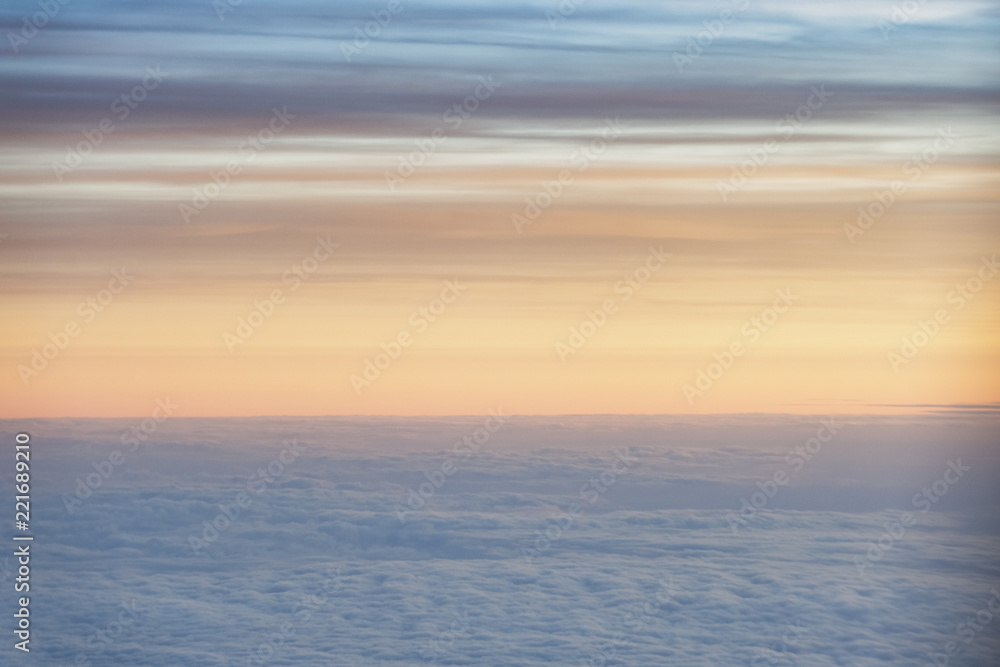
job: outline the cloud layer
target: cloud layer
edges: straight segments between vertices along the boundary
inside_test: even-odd
[[[93,664],[225,666],[246,664],[250,653],[273,665],[581,665],[585,664],[922,665],[954,640],[963,651],[953,664],[986,664],[1000,647],[995,620],[968,637],[967,617],[986,607],[1000,578],[994,556],[998,543],[996,475],[1000,464],[991,443],[992,417],[928,417],[909,425],[886,419],[850,419],[737,531],[731,515],[786,463],[786,455],[816,435],[820,418],[653,419],[621,418],[510,419],[475,452],[454,448],[484,423],[480,420],[169,420],[70,512],[65,503],[119,444],[130,422],[46,421],[31,425],[38,470],[33,594],[39,665],[65,665],[82,655]],[[937,482],[956,459],[969,469],[924,513],[911,497]],[[902,532],[893,527],[908,510],[915,518]],[[406,503],[411,490],[426,501],[417,510]],[[288,454],[293,439],[302,455]],[[241,492],[250,500],[236,510]]]

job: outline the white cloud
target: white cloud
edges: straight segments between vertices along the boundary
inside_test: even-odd
[[[956,632],[959,624],[984,607],[1000,577],[995,484],[999,460],[985,429],[964,428],[943,417],[903,426],[891,420],[854,421],[744,530],[734,536],[724,515],[783,463],[784,453],[816,432],[816,419],[575,418],[548,424],[540,418],[515,418],[422,509],[400,525],[391,508],[476,420],[176,420],[165,426],[156,446],[140,449],[74,516],[59,501],[78,473],[117,444],[119,422],[39,422],[32,425],[37,481],[34,625],[39,665],[67,665],[81,654],[93,664],[214,666],[256,664],[311,666],[346,665],[606,665],[850,665],[922,664],[951,641],[961,642],[963,664],[984,664],[1000,650],[996,626],[988,626],[967,645]],[[940,477],[944,461],[958,455],[975,467],[862,577],[854,561],[922,488]],[[639,461],[532,564],[524,563],[517,545],[580,495],[580,487],[609,468],[617,448],[628,446]],[[193,556],[187,538],[293,437],[304,451],[200,557]],[[92,640],[133,599],[140,611],[126,633],[107,645]],[[673,588],[661,603],[656,594],[667,577]],[[338,586],[328,585],[339,566]]]

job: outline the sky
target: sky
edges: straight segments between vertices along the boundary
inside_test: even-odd
[[[168,398],[183,416],[310,415],[479,415],[499,406],[511,414],[911,413],[948,408],[994,411],[1000,401],[998,291],[998,6],[991,2],[728,2],[410,2],[94,2],[71,0],[46,17],[36,2],[10,2],[0,12],[0,394],[0,418],[148,416]]]

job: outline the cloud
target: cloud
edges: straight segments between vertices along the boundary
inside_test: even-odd
[[[282,21],[274,21],[274,6],[242,3],[221,22],[208,3],[157,5],[117,2],[113,8],[68,7],[0,68],[0,78],[6,97],[4,125],[11,132],[73,130],[135,85],[147,66],[161,65],[171,76],[130,121],[131,129],[223,129],[236,118],[250,121],[280,102],[315,126],[325,127],[417,124],[417,117],[438,113],[466,95],[479,75],[494,74],[507,88],[479,116],[507,120],[533,118],[555,121],[612,114],[645,119],[771,117],[785,109],[798,87],[826,83],[843,92],[841,100],[863,114],[883,110],[886,95],[928,107],[954,94],[989,109],[996,96],[996,79],[966,64],[978,54],[996,51],[991,39],[997,18],[988,3],[957,3],[944,13],[926,6],[886,45],[875,23],[893,9],[862,2],[838,7],[837,21],[818,3],[789,7],[782,3],[754,4],[736,17],[683,77],[676,71],[671,56],[683,52],[718,14],[694,3],[675,4],[587,2],[553,30],[545,16],[560,5],[538,1],[500,8],[475,2],[409,3],[353,62],[345,62],[338,45],[349,42],[384,5],[308,2],[282,6]],[[3,22],[13,30],[33,4],[6,8]],[[926,48],[928,42],[942,45],[941,52]]]
[[[784,453],[815,434],[818,418],[513,418],[477,455],[464,463],[424,508],[401,523],[392,510],[480,419],[305,419],[215,420],[172,418],[72,515],[60,498],[113,449],[131,421],[43,420],[31,423],[37,541],[34,618],[41,664],[69,664],[80,654],[93,664],[212,666],[254,664],[254,654],[272,665],[567,664],[812,664],[921,664],[957,636],[959,623],[987,603],[1000,574],[993,561],[1000,534],[995,517],[998,458],[978,416],[925,416],[905,425],[892,418],[852,419],[748,527],[734,535],[726,514],[784,463]],[[911,501],[956,456],[974,468],[860,573],[857,563]],[[554,524],[590,479],[607,471],[622,446],[637,460],[634,466],[529,564],[520,551]],[[200,530],[295,438],[304,453],[272,477],[244,511],[198,556],[188,546],[191,534]],[[1000,644],[988,629],[962,645],[964,659],[982,665]],[[114,625],[125,603],[138,611],[123,632]]]

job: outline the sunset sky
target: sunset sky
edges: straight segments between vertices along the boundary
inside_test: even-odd
[[[910,15],[886,2],[749,2],[534,1],[505,5],[474,1],[289,2],[287,17],[257,1],[94,2],[73,0],[29,38],[19,37],[37,2],[8,2],[0,13],[0,306],[5,320],[0,345],[0,418],[148,416],[168,396],[183,416],[302,415],[479,415],[500,407],[507,414],[814,413],[917,412],[954,406],[993,409],[1000,403],[1000,164],[999,6],[992,2],[923,3]]]

